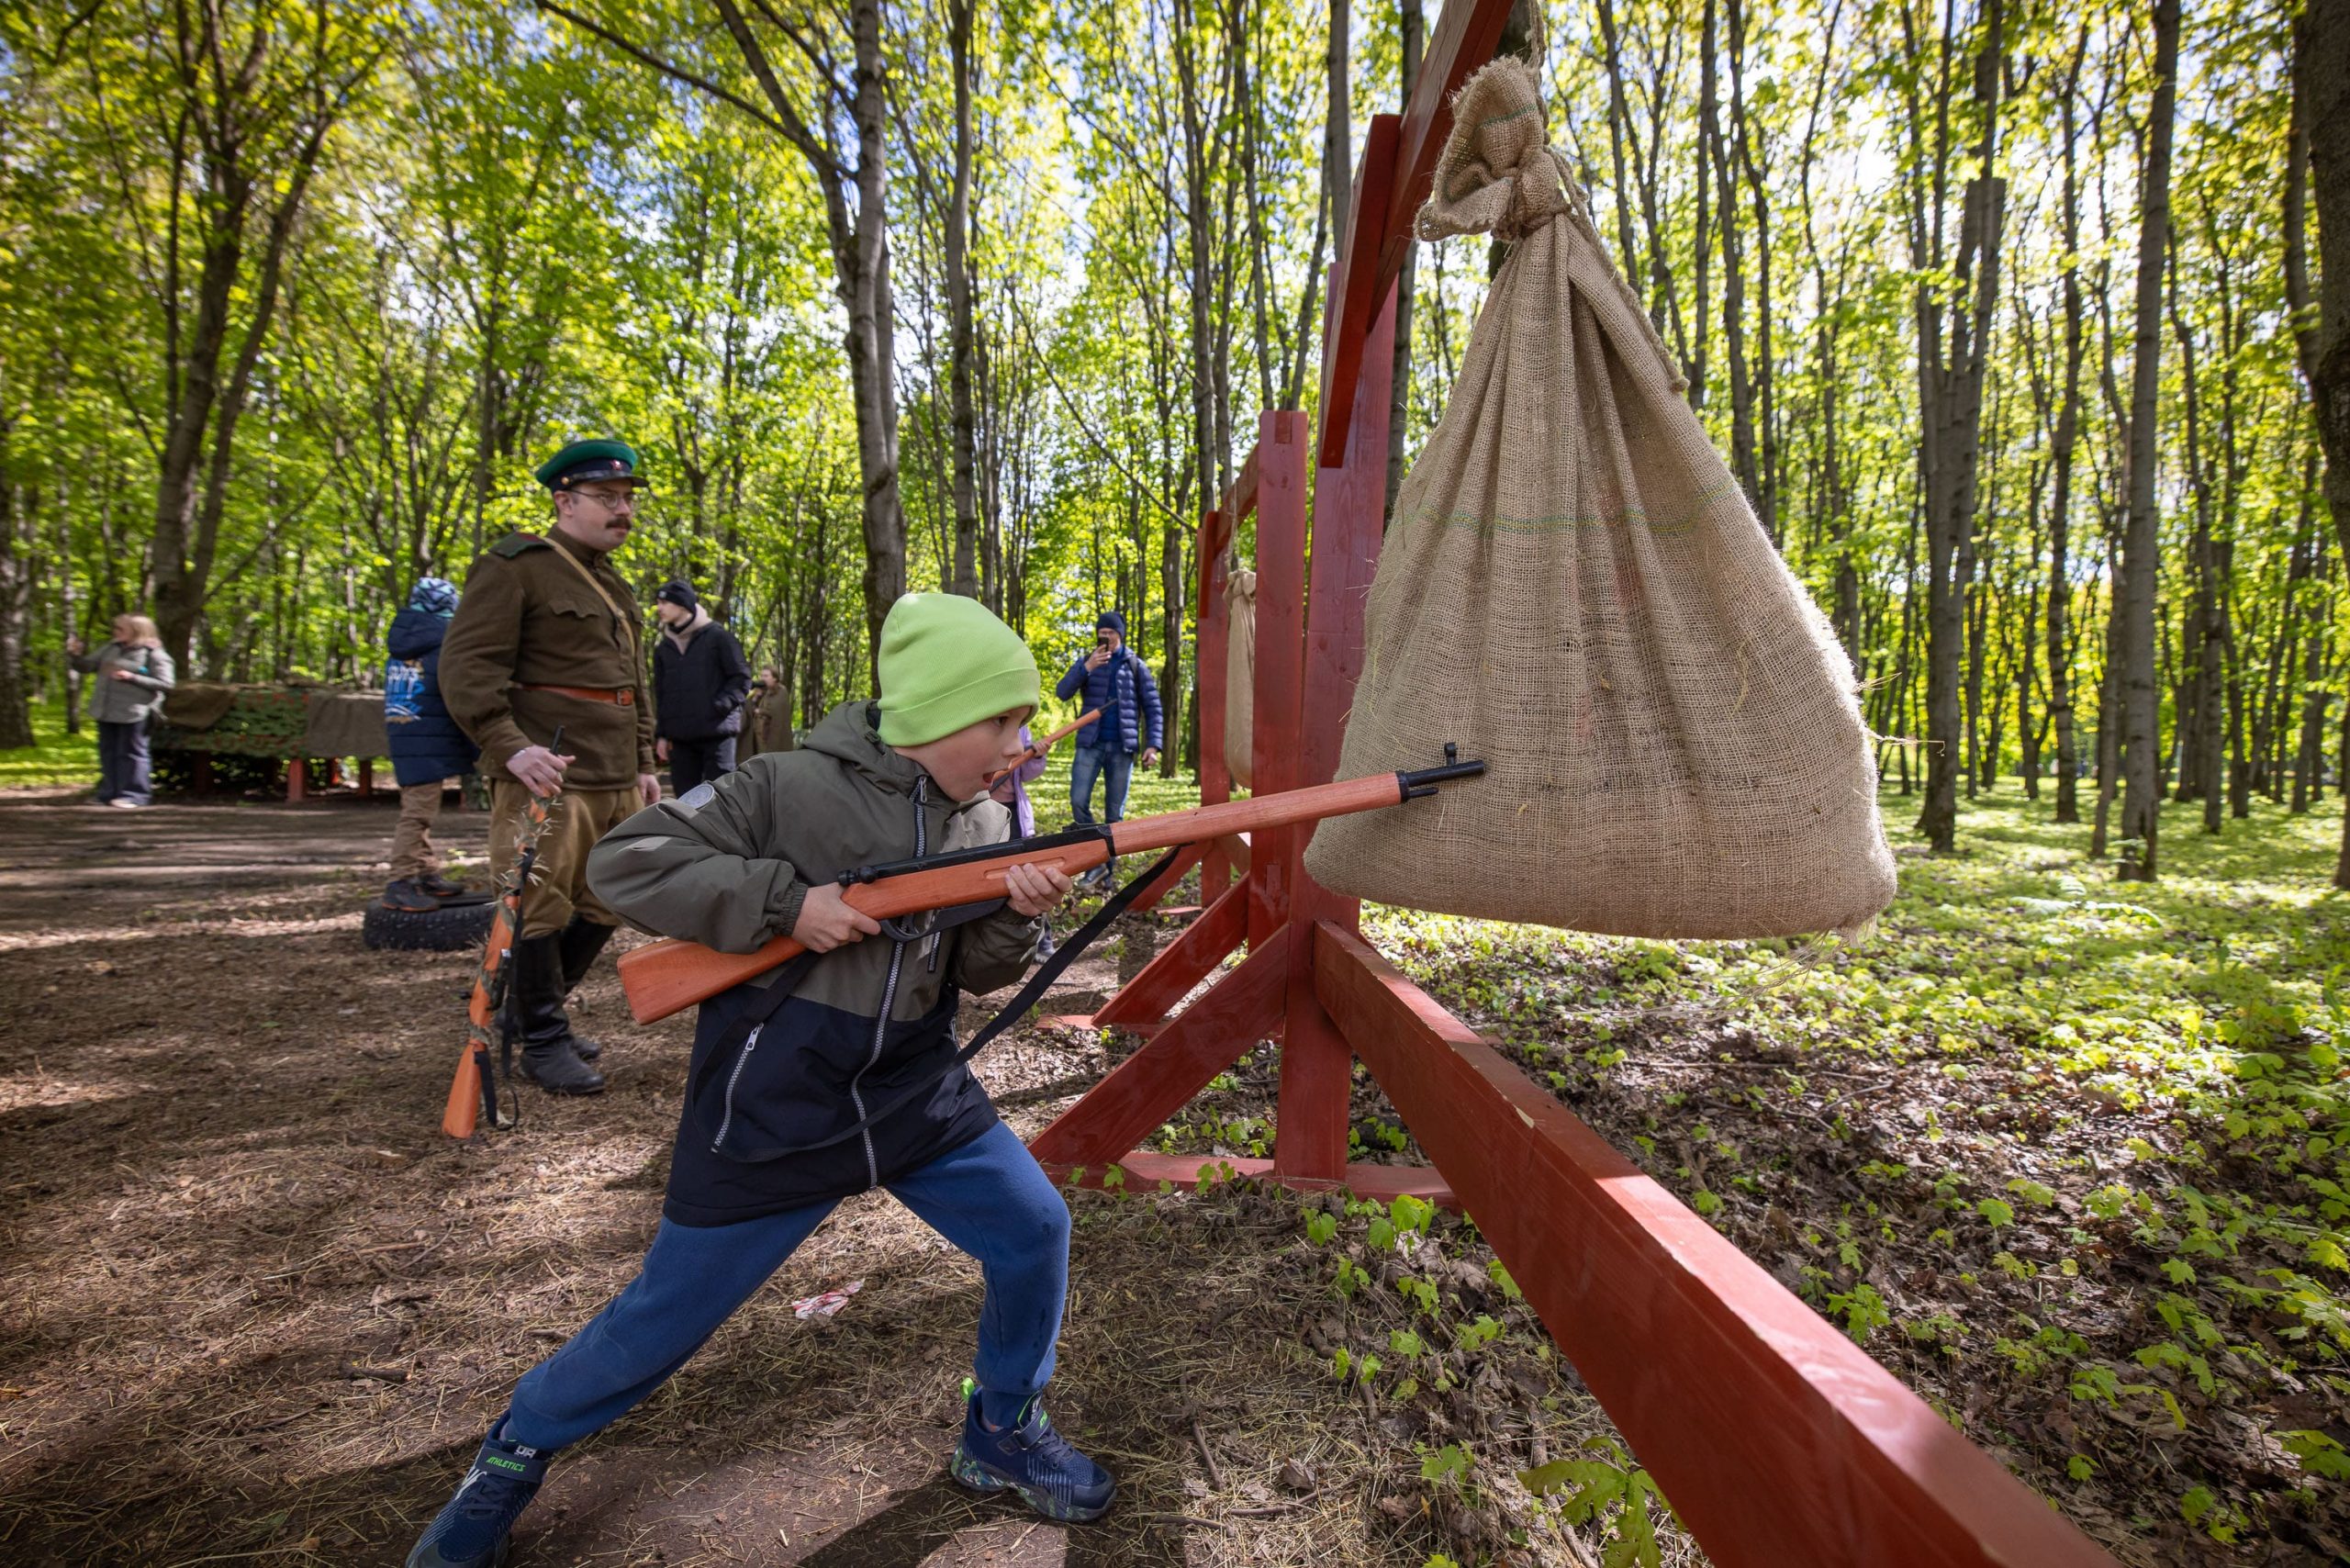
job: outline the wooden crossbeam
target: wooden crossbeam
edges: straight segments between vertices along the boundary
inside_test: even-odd
[[[1046,1167],[1101,1167],[1124,1157],[1279,1024],[1286,971],[1285,947],[1291,933],[1285,929],[1270,938],[1035,1137],[1029,1148]]]
[[[1390,1203],[1403,1194],[1416,1197],[1441,1208],[1458,1210],[1458,1201],[1440,1173],[1426,1166],[1359,1163],[1346,1166],[1339,1179],[1316,1181],[1277,1176],[1271,1159],[1163,1154],[1136,1149],[1112,1162],[1120,1171],[1127,1192],[1155,1189],[1162,1180],[1181,1190],[1196,1190],[1203,1170],[1214,1182],[1237,1179],[1280,1180],[1283,1185],[1304,1191],[1344,1189],[1359,1198]],[[1065,1182],[1075,1176],[1082,1187],[1103,1188],[1110,1166],[1082,1167],[1046,1162],[1046,1168],[1056,1181]]]
[[[1514,0],[1449,0],[1430,37],[1413,95],[1396,129],[1391,165],[1375,196],[1359,177],[1351,201],[1346,253],[1339,258],[1332,282],[1332,300],[1350,300],[1364,329],[1369,325],[1371,310],[1400,274],[1417,210],[1431,192],[1437,162],[1452,128],[1452,100],[1471,74],[1494,58]],[[1321,462],[1336,465],[1349,432],[1355,401],[1353,381],[1361,363],[1359,353],[1347,354],[1348,340],[1335,337],[1326,347]],[[1366,142],[1365,174],[1369,173],[1371,142]]]
[[[1091,1018],[1094,1025],[1131,1026],[1161,1019],[1241,944],[1246,933],[1247,894],[1244,888],[1233,888],[1210,905]]]
[[[1539,1314],[1545,1325],[1712,1560],[1724,1568],[2116,1568],[2110,1557],[1842,1335],[1350,933],[1326,923],[1313,929],[1315,992]]]
[[[1374,115],[1367,132],[1363,155],[1353,184],[1347,253],[1329,274],[1321,403],[1325,427],[1317,455],[1322,466],[1337,466],[1343,460],[1357,390],[1376,308],[1381,298],[1377,258],[1395,168],[1402,122],[1396,115]]]

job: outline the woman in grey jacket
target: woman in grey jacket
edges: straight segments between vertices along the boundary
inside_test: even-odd
[[[144,615],[124,614],[114,618],[111,640],[86,654],[79,638],[68,638],[67,651],[75,670],[95,675],[86,711],[98,724],[101,773],[96,797],[101,803],[125,809],[151,804],[149,728],[163,697],[175,684],[174,662],[162,645],[156,622]]]

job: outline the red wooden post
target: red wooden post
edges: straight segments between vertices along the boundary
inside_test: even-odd
[[[298,756],[289,759],[286,770],[286,787],[285,799],[290,803],[297,803],[306,800],[307,759]]]
[[[1202,805],[1229,801],[1233,783],[1225,745],[1227,706],[1229,607],[1226,600],[1229,547],[1236,521],[1220,508],[1203,513],[1199,539],[1195,711],[1198,726],[1200,797]],[[1220,848],[1211,846],[1204,852],[1202,866],[1201,901],[1203,907],[1212,906],[1229,885],[1229,868]]]
[[[362,796],[372,798],[375,793],[374,772],[375,760],[372,757],[361,757],[360,762],[359,787]]]
[[[1295,740],[1301,721],[1304,611],[1304,562],[1306,522],[1306,436],[1303,416],[1287,410],[1260,414],[1258,450],[1258,594],[1253,701],[1253,794],[1265,794],[1295,789],[1304,781]],[[1248,935],[1252,953],[1289,917],[1292,828],[1277,828],[1252,835]]]
[[[1263,1036],[1280,1014],[1288,969],[1283,950],[1291,931],[1283,929],[1252,950],[1246,961],[1158,1033],[1033,1139],[1029,1148],[1041,1164],[1064,1170],[1081,1166],[1096,1175],[1109,1164],[1118,1162]]]
[[[1376,319],[1368,325],[1343,462],[1316,472],[1302,707],[1294,737],[1305,786],[1335,778],[1344,727],[1362,663],[1364,611],[1382,535],[1396,289],[1391,284]],[[1276,1163],[1282,1176],[1336,1179],[1343,1173],[1348,1144],[1353,1050],[1314,996],[1312,943],[1292,943],[1278,1106]],[[1297,930],[1322,920],[1353,930],[1359,922],[1359,902],[1324,890],[1305,873],[1302,857],[1311,830],[1290,834],[1292,919]],[[1396,146],[1398,118],[1382,115],[1372,119],[1357,188],[1362,212],[1382,213]]]

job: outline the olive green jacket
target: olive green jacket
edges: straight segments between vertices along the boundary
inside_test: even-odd
[[[680,798],[639,811],[605,836],[589,857],[588,884],[608,906],[642,929],[699,942],[722,951],[747,952],[793,927],[810,886],[862,867],[949,850],[1011,837],[1009,812],[984,795],[969,801],[942,801],[923,771],[878,740],[874,705],[857,700],[834,709],[793,752],[765,753]],[[892,1020],[921,1018],[939,1002],[950,980],[972,993],[990,992],[1021,978],[1042,925],[1005,908],[912,951],[890,1003]],[[894,944],[874,936],[836,949],[811,971],[798,995],[851,1012],[878,1016]]]
[[[550,744],[560,725],[563,751],[576,759],[564,776],[566,788],[619,790],[656,770],[653,747],[654,715],[641,656],[642,614],[627,585],[604,557],[550,532],[544,536],[515,532],[496,543],[475,562],[440,652],[439,686],[452,716],[481,749],[481,771],[494,778],[511,778],[506,761],[527,745]],[[626,705],[522,688],[532,685],[629,692]]]

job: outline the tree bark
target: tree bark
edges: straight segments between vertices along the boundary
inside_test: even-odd
[[[1911,216],[1913,253],[1922,278],[1917,292],[1923,476],[1929,543],[1926,797],[1919,825],[1938,854],[1954,850],[1958,781],[1966,763],[1962,666],[1967,625],[1966,603],[1974,566],[1977,472],[1983,389],[1992,312],[1996,300],[2006,183],[1994,174],[2004,59],[2004,11],[2000,0],[1988,0],[1984,11],[1983,41],[1973,66],[1973,106],[1979,121],[1975,174],[1964,189],[1956,251],[1947,260],[1939,253],[1948,154],[1938,145],[1931,189]],[[1935,278],[1944,266],[1958,285],[1946,297]]]
[[[2288,224],[2288,273],[2300,366],[2308,386],[2324,465],[2323,494],[2331,512],[2341,558],[2350,562],[2350,7],[2335,0],[2314,0],[2295,24],[2293,72],[2296,116],[2307,140],[2307,187],[2315,199],[2320,280],[2311,311],[2302,227],[2296,214]],[[2344,778],[2344,830],[2333,883],[2350,890],[2350,778]],[[2350,746],[2350,708],[2345,708],[2343,733]]]
[[[2087,49],[2087,29],[2082,27],[2062,91],[2063,194],[2060,214],[2065,255],[2062,289],[2064,320],[2062,386],[2052,442],[2053,492],[2051,499],[2047,624],[2049,711],[2056,745],[2055,822],[2070,824],[2078,822],[2077,777],[2079,770],[2071,666],[2071,595],[2069,550],[2074,464],[2079,431],[2081,367],[2084,354],[2083,308],[2079,278],[2080,221],[2076,129],[2076,85]]]
[[[1404,475],[1413,356],[1412,327],[1416,272],[1416,241],[1407,241],[1398,279],[1388,438],[1388,458],[1382,532],[1393,521],[1395,503]],[[1408,106],[1417,81],[1423,48],[1424,18],[1421,0],[1400,0],[1401,101]],[[1621,162],[1618,148],[1619,212]]]
[[[972,0],[946,0],[954,101],[954,170],[943,251],[949,301],[954,507],[956,519],[952,591],[975,599],[980,592],[979,565],[980,525],[976,482],[976,419],[973,398],[974,315],[969,258],[973,162]]]
[[[2170,230],[2169,175],[2174,127],[2179,17],[2179,0],[2154,0],[2155,79],[2147,130],[2147,157],[2142,191],[2128,455],[2128,509],[2122,547],[2117,658],[2121,672],[2123,794],[2117,871],[2122,880],[2154,880],[2158,872],[2157,842],[2160,806],[2159,695],[2155,668],[2155,599],[2158,576],[2159,519],[2156,501],[2157,409],[2163,278]]]

